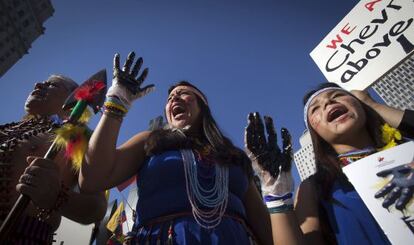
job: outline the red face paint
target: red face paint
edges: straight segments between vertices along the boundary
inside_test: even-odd
[[[313,115],[310,119],[311,126],[315,129],[317,129],[318,128],[321,121],[321,119],[320,115]]]

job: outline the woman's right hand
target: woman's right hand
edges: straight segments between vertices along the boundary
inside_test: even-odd
[[[356,90],[352,90],[351,93],[352,94],[361,101],[365,104],[374,109],[375,105],[378,104],[369,94],[367,91]]]
[[[107,97],[114,97],[122,102],[124,107],[128,110],[134,100],[144,96],[150,92],[154,90],[155,86],[151,84],[141,88],[141,86],[148,74],[148,68],[145,68],[139,76],[138,75],[144,60],[140,57],[136,60],[135,64],[131,70],[131,68],[134,62],[135,54],[134,52],[130,52],[126,60],[122,69],[120,67],[120,56],[117,52],[114,57],[112,86],[109,89],[107,93]]]

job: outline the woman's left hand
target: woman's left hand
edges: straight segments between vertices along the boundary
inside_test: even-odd
[[[142,85],[146,78],[148,74],[148,68],[145,68],[142,72],[140,76],[139,73],[144,60],[140,57],[135,61],[135,52],[130,52],[122,68],[120,66],[120,56],[117,52],[114,57],[112,86],[108,90],[107,97],[115,97],[121,101],[126,109],[129,109],[133,101],[148,94],[149,93],[154,90],[155,87],[153,83],[142,88]]]

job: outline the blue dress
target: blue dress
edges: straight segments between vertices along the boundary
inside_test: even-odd
[[[337,181],[333,184],[332,193],[333,202],[322,201],[322,205],[327,214],[329,220],[330,226],[336,237],[337,243],[340,245],[350,244],[348,245],[374,245],[391,244],[384,233],[371,214],[356,191],[352,186],[343,186]]]
[[[247,176],[239,166],[229,166],[229,187],[228,202],[226,212],[219,225],[212,229],[206,229],[197,224],[192,215],[191,208],[187,195],[184,170],[182,158],[180,151],[168,151],[161,154],[153,156],[149,159],[139,171],[137,181],[139,197],[136,208],[137,214],[133,230],[133,234],[134,238],[132,244],[164,244],[168,241],[179,244],[250,244],[250,238],[246,229],[241,220],[245,220],[246,215],[242,199],[247,190],[248,184],[248,180]],[[209,186],[214,181],[215,168],[198,160],[197,165],[199,173],[199,180],[203,186]]]

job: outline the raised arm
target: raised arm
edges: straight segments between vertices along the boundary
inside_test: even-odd
[[[368,93],[364,91],[354,90],[350,92],[360,100],[367,105],[376,111],[385,121],[387,123],[391,126],[395,128],[399,126],[404,114],[404,111],[379,103],[372,99]]]
[[[251,181],[248,187],[248,189],[243,200],[243,203],[246,209],[247,221],[249,223],[250,227],[258,240],[259,244],[273,244],[272,237],[272,231],[270,218],[266,207],[263,202],[261,197],[253,181]]]
[[[268,210],[270,214],[274,244],[304,244],[303,235],[298,224],[293,208],[293,201],[292,194],[294,186],[291,174],[292,149],[290,135],[286,129],[282,129],[283,151],[280,150],[277,144],[277,137],[271,117],[265,117],[266,129],[268,136],[266,141],[264,126],[259,113],[250,113],[248,119],[248,125],[245,132],[245,143],[254,167],[261,181],[262,194]]]
[[[379,103],[372,99],[369,94],[365,91],[354,90],[350,92],[364,103],[370,107],[378,113],[389,125],[402,131],[404,136],[414,138],[414,111],[406,109],[405,111],[395,108],[391,107],[387,105]]]
[[[136,135],[116,150],[116,144],[123,117],[127,112],[133,101],[147,94],[154,89],[154,85],[150,85],[140,88],[148,73],[148,68],[144,69],[139,77],[138,74],[143,62],[142,58],[138,59],[132,69],[131,68],[134,62],[135,54],[131,51],[121,71],[119,63],[119,56],[117,53],[114,58],[114,75],[112,85],[108,91],[105,106],[105,111],[99,123],[90,140],[88,150],[85,156],[85,160],[82,166],[79,181],[82,191],[89,192],[108,189],[119,184],[135,174],[145,159],[144,144],[150,132],[144,132]]]

